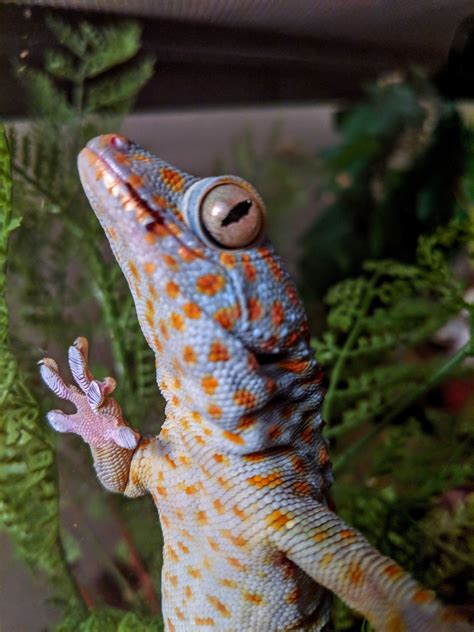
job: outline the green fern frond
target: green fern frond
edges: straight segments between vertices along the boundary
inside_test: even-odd
[[[0,525],[11,537],[17,553],[31,568],[45,572],[54,584],[60,595],[67,600],[75,599],[74,590],[63,555],[59,527],[59,507],[54,445],[37,403],[28,386],[9,347],[8,338],[8,307],[6,301],[6,275],[8,244],[11,232],[19,226],[19,219],[12,219],[10,158],[5,131],[1,126],[0,131],[0,456]]]
[[[121,114],[129,110],[137,93],[148,81],[153,74],[154,60],[149,58],[136,63],[131,67],[122,71],[119,77],[102,79],[97,81],[87,89],[85,104],[85,110],[87,113],[92,112],[112,112],[117,114]]]

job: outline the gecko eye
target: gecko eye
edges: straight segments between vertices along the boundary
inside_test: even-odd
[[[220,246],[227,248],[245,248],[254,243],[261,233],[264,225],[264,212],[260,201],[242,187],[232,184],[221,184],[212,189],[203,199],[200,212],[201,220],[204,229],[211,239]]]

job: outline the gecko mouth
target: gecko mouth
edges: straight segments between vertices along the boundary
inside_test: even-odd
[[[88,187],[97,193],[95,182],[99,182],[105,187],[107,194],[116,199],[125,212],[134,213],[136,221],[150,231],[157,225],[164,226],[164,219],[162,213],[157,209],[150,206],[140,195],[134,186],[127,181],[114,164],[98,151],[87,146],[79,153],[79,169],[81,176],[87,180]]]

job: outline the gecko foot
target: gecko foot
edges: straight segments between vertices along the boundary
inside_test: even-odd
[[[52,410],[47,415],[48,422],[57,432],[70,432],[80,435],[90,446],[97,446],[105,442],[112,442],[123,448],[133,449],[137,446],[140,435],[125,424],[120,406],[113,398],[109,397],[116,387],[114,378],[108,377],[101,381],[94,379],[88,367],[88,342],[86,338],[80,336],[69,349],[68,356],[69,366],[76,385],[67,385],[59,373],[57,363],[52,358],[44,358],[39,363],[41,376],[45,383],[56,396],[73,404],[77,411],[72,414],[67,414],[60,410]]]

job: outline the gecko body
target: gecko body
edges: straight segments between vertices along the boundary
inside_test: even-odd
[[[78,157],[82,184],[128,282],[143,333],[156,356],[157,382],[166,400],[166,420],[158,437],[142,437],[128,426],[116,401],[110,395],[116,383],[110,378],[95,381],[87,366],[87,341],[80,337],[69,350],[69,362],[77,387],[65,384],[54,361],[46,357],[40,366],[43,379],[58,396],[73,403],[78,411],[70,416],[58,410],[49,412],[48,420],[57,431],[78,433],[90,445],[98,477],[107,489],[134,497],[150,492],[156,504],[164,533],[163,616],[168,632],[195,630],[243,631],[324,630],[330,618],[330,590],[366,616],[376,629],[388,632],[466,631],[470,628],[413,581],[396,563],[380,554],[332,511],[328,494],[332,478],[327,445],[322,435],[322,371],[310,348],[306,316],[293,282],[265,234],[265,212],[262,200],[250,184],[233,176],[198,179],[179,171],[120,135],[107,135],[92,139]]]

